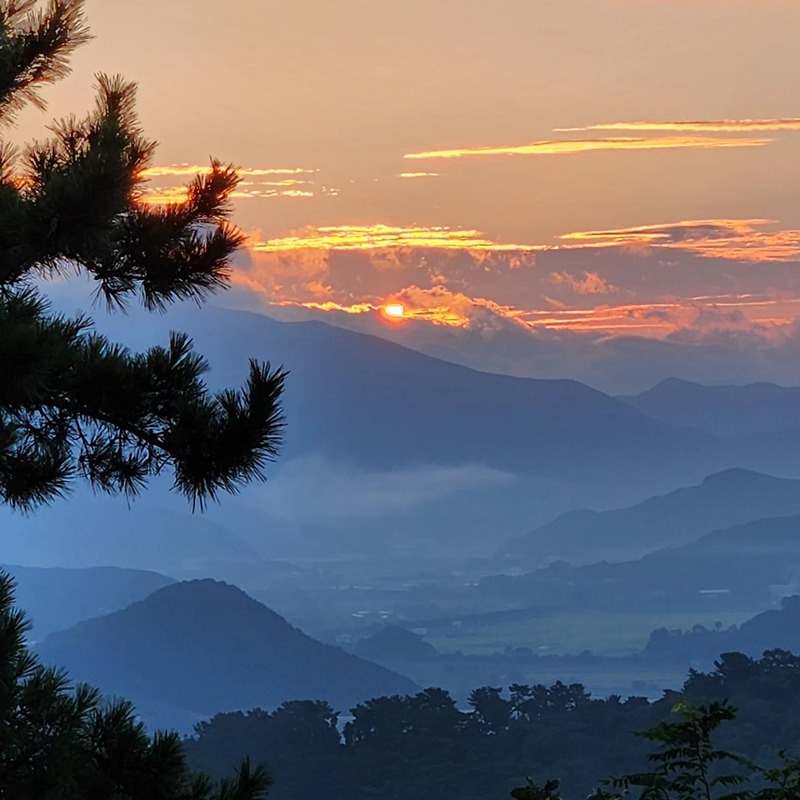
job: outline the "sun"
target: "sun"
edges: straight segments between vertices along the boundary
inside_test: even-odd
[[[397,320],[404,318],[405,314],[405,309],[403,305],[398,303],[393,303],[383,306],[383,314],[390,319]]]

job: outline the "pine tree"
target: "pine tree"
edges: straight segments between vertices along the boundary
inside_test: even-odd
[[[181,740],[175,733],[148,734],[127,701],[104,702],[96,690],[84,684],[73,688],[63,672],[40,664],[25,642],[29,627],[24,614],[13,605],[13,580],[0,573],[0,800],[259,800],[265,796],[272,782],[263,767],[253,767],[245,759],[234,777],[215,783],[202,775],[193,774],[188,768]]]
[[[142,176],[155,148],[142,134],[134,110],[135,86],[119,78],[99,77],[96,107],[84,120],[69,119],[51,126],[52,138],[17,151],[0,140],[0,501],[27,510],[60,496],[80,477],[101,490],[134,494],[154,475],[172,468],[175,488],[198,505],[261,475],[263,466],[277,454],[283,423],[280,401],[285,373],[252,361],[244,389],[210,394],[201,377],[208,367],[184,334],[171,334],[169,344],[137,355],[93,332],[89,318],[54,315],[37,287],[49,277],[83,270],[95,279],[98,297],[120,308],[135,296],[150,310],[160,310],[176,299],[202,300],[225,285],[230,257],[244,239],[228,221],[229,198],[238,181],[235,169],[213,161],[209,174],[194,179],[182,204],[158,208],[142,203]],[[71,686],[64,672],[41,665],[26,643],[28,621],[13,603],[13,580],[0,572],[0,800],[260,800],[272,784],[264,768],[242,763],[235,777],[217,784],[188,770],[180,737],[171,733],[148,734],[127,701],[105,702],[92,686]],[[69,55],[88,38],[82,0],[0,0],[0,125],[8,126],[25,103],[43,106],[36,89],[67,74]]]
[[[142,174],[152,158],[155,144],[144,137],[135,114],[135,86],[119,77],[98,77],[96,108],[83,120],[72,118],[53,124],[51,139],[17,150],[0,141],[0,501],[28,510],[62,495],[80,478],[104,492],[136,494],[152,476],[171,469],[175,488],[197,506],[252,479],[262,479],[264,466],[278,454],[283,424],[280,400],[286,373],[251,360],[247,382],[241,390],[212,394],[201,379],[208,366],[184,334],[172,334],[168,344],[137,355],[95,333],[87,316],[68,318],[52,313],[38,286],[48,277],[83,271],[95,280],[97,296],[115,308],[137,299],[149,310],[161,310],[177,299],[203,300],[226,285],[231,254],[244,243],[241,233],[229,223],[229,198],[238,181],[235,169],[213,160],[210,171],[191,182],[185,202],[162,207],[142,203]],[[82,0],[0,0],[0,124],[8,126],[24,104],[43,105],[36,89],[64,77],[72,51],[88,38]]]

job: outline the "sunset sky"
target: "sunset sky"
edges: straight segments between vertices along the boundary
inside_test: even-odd
[[[335,317],[334,310],[380,319],[385,304],[403,305],[405,318],[419,325],[589,332],[598,336],[632,334],[686,341],[743,332],[765,342],[794,337],[800,310],[800,3],[795,0],[360,0],[159,0],[88,0],[87,9],[95,40],[76,54],[72,77],[47,92],[48,112],[25,112],[15,136],[42,135],[47,120],[91,107],[94,72],[120,73],[139,83],[139,108],[146,132],[160,143],[150,182],[150,202],[174,200],[190,173],[213,156],[242,167],[243,182],[236,200],[235,220],[250,236],[250,247],[238,259],[234,283],[250,305]]]

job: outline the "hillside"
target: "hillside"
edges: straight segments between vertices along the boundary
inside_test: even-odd
[[[509,558],[523,559],[525,563],[543,565],[554,560],[565,560],[574,564],[585,564],[605,560],[617,561],[639,557],[655,549],[686,544],[709,532],[762,518],[800,514],[800,481],[774,477],[741,469],[731,469],[707,477],[700,484],[649,499],[634,506],[605,512],[579,511],[570,512],[522,537],[512,540],[500,552]]]
[[[409,679],[310,638],[275,613],[231,585],[208,580],[172,584],[121,611],[79,624],[68,630],[48,636],[37,649],[45,662],[67,667],[73,679],[97,684],[104,692],[130,698],[150,722],[187,728],[192,721],[222,711],[257,707],[272,708],[290,699],[323,699],[342,710],[370,696],[409,692],[416,688]]]

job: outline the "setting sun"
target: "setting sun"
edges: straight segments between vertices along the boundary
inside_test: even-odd
[[[405,315],[405,307],[401,304],[394,303],[392,304],[388,304],[383,308],[383,312],[386,317],[393,319],[402,319]]]

